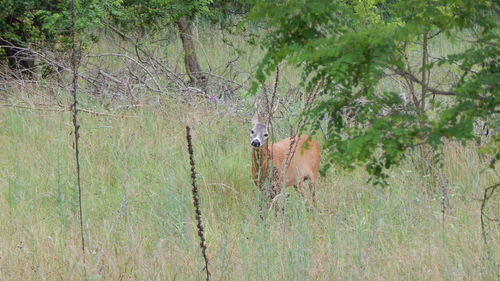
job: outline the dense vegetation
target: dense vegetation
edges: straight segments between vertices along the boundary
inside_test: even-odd
[[[259,2],[253,11],[253,18],[263,18],[271,29],[265,36],[263,43],[268,51],[256,75],[262,82],[282,60],[303,69],[303,82],[309,91],[318,88],[319,101],[308,113],[310,125],[318,131],[318,125],[313,118],[327,114],[332,118],[326,129],[329,135],[326,145],[333,148],[326,157],[349,168],[358,162],[368,162],[367,170],[378,177],[383,177],[383,169],[398,163],[406,150],[420,144],[429,144],[435,149],[447,138],[464,142],[478,137],[473,134],[474,123],[481,119],[488,126],[498,126],[497,112],[500,100],[499,90],[500,82],[498,15],[490,10],[497,8],[489,1],[417,1],[393,1],[380,6],[382,1],[360,1],[356,4],[340,1],[284,1],[281,5],[266,1]],[[429,54],[429,48],[434,40],[467,40],[468,44],[463,50],[449,54]],[[434,86],[441,81],[432,81],[431,77],[449,71],[456,75],[447,79],[447,85],[441,89]],[[380,89],[380,80],[390,78],[403,85],[400,89],[388,88]],[[353,108],[356,114],[351,123],[347,124],[344,114],[346,108]],[[400,93],[402,87],[404,92],[402,100]],[[445,101],[440,96],[449,97]]]
[[[486,0],[335,0],[240,1],[216,0],[189,1],[179,0],[75,0],[77,44],[72,44],[70,1],[0,0],[0,222],[0,280],[200,280],[204,275],[191,201],[189,167],[184,128],[191,125],[211,276],[211,280],[496,280],[500,277],[499,264],[500,240],[498,186],[500,76],[499,3]],[[318,204],[312,211],[295,190],[286,188],[270,210],[263,209],[262,197],[251,181],[248,133],[255,95],[279,110],[273,117],[272,141],[300,132],[312,135],[322,146],[322,178],[318,190]],[[81,163],[83,230],[87,248],[82,259],[77,188],[75,184],[75,142],[71,113],[73,63],[78,66],[79,150]]]

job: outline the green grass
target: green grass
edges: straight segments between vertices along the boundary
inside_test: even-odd
[[[189,106],[163,98],[161,105],[125,111],[114,117],[80,114],[84,229],[87,243],[87,272],[89,280],[202,280],[204,275],[193,211],[185,130],[186,124],[192,127],[196,165],[212,280],[499,280],[500,227],[494,222],[488,223],[488,249],[483,243],[479,219],[480,201],[484,188],[498,181],[498,172],[485,169],[488,159],[481,159],[473,147],[465,148],[453,143],[446,144],[443,150],[443,167],[434,169],[431,176],[422,173],[411,160],[418,155],[411,152],[408,160],[390,173],[389,186],[384,188],[367,185],[368,176],[361,168],[349,172],[333,167],[318,187],[318,207],[309,212],[297,191],[288,188],[279,203],[285,210],[281,212],[261,212],[258,190],[251,181],[248,133],[251,113],[240,107],[229,118],[224,107],[197,105]],[[70,114],[31,110],[0,106],[0,280],[82,280],[83,268],[81,256],[72,126]],[[227,63],[239,54],[222,42],[220,33],[204,36],[200,29],[199,56],[202,67],[222,76]],[[250,46],[240,37],[227,35],[235,46],[244,50],[229,77],[243,84],[255,69],[265,51]],[[183,71],[182,53],[178,42],[171,44],[145,42],[148,49],[171,64],[179,72]],[[300,75],[297,70],[283,66],[279,93],[284,93],[298,84]],[[119,52],[125,44],[122,40],[102,40],[87,52],[96,54]],[[98,60],[101,66],[118,73],[125,65],[122,59],[106,57]],[[431,52],[437,56],[453,52],[452,43],[435,39]],[[452,211],[447,209],[443,226],[440,184],[446,185]],[[289,132],[290,115],[273,123],[278,136],[283,137]],[[82,107],[103,111],[103,100],[81,97]],[[498,218],[500,203],[497,196],[490,200],[487,210],[490,216]],[[381,82],[380,89],[401,90],[401,86],[388,78]],[[38,100],[38,89],[32,90],[37,96],[12,88],[16,95],[31,101]],[[67,101],[68,92],[56,92],[52,98]],[[437,71],[432,76],[436,81],[448,75]],[[295,101],[289,114],[297,112],[300,105]],[[251,99],[243,99],[243,104],[252,105]]]
[[[126,112],[126,117],[97,117],[81,114],[81,148],[84,226],[87,242],[87,272],[89,280],[202,280],[203,264],[199,250],[190,191],[189,167],[184,128],[188,123],[192,128],[204,223],[213,280],[497,280],[500,230],[493,222],[489,224],[489,252],[483,244],[479,219],[479,200],[483,189],[497,179],[493,172],[481,170],[484,165],[474,151],[449,143],[445,148],[443,167],[438,170],[447,183],[453,213],[447,212],[444,228],[441,219],[441,203],[439,190],[409,162],[392,172],[389,187],[374,187],[366,183],[367,175],[360,169],[350,173],[333,168],[318,188],[318,208],[309,212],[295,190],[287,189],[288,198],[283,199],[284,212],[264,212],[264,219],[260,219],[258,193],[250,179],[250,150],[247,138],[248,121],[244,117],[225,118],[220,109],[201,107],[195,109],[172,103],[167,107]],[[0,108],[0,280],[82,280],[82,273],[71,117],[67,114],[11,108]],[[488,212],[498,215],[499,200],[493,197]]]

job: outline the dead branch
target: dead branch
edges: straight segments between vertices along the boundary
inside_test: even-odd
[[[155,84],[157,88],[157,91],[161,91],[161,87],[160,86],[156,80],[151,72],[144,66],[136,60],[132,58],[129,56],[123,54],[109,53],[105,53],[107,54],[88,55],[86,57],[94,58],[98,58],[106,56],[111,56],[116,57],[125,58],[133,62],[146,72],[151,78]]]

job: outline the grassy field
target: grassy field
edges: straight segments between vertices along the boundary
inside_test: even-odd
[[[500,229],[497,222],[488,223],[488,247],[484,245],[480,223],[480,206],[484,188],[499,181],[497,172],[485,168],[488,161],[479,157],[474,146],[465,148],[451,142],[444,146],[442,164],[427,174],[417,168],[417,153],[410,152],[407,162],[392,171],[388,187],[375,187],[367,183],[368,175],[361,169],[349,172],[333,167],[317,188],[318,206],[310,212],[296,190],[290,189],[278,200],[284,211],[260,211],[260,196],[251,179],[249,135],[252,101],[245,100],[229,113],[224,105],[189,105],[163,97],[153,106],[120,111],[114,116],[94,116],[80,112],[84,231],[87,249],[85,266],[88,280],[203,280],[204,275],[193,211],[185,130],[186,124],[192,127],[197,171],[212,280],[499,280]],[[74,136],[70,113],[0,106],[0,280],[84,280],[78,214],[78,192],[75,180]],[[235,47],[247,49],[228,71],[228,62],[239,56],[237,51],[223,43],[220,35],[212,35],[200,44],[199,58],[203,68],[244,83],[251,75],[264,51],[250,48],[242,38],[233,42]],[[182,54],[178,43],[160,47],[150,44],[152,52],[164,52],[173,69],[182,73]],[[109,69],[112,75],[125,75],[126,59],[113,57],[100,57],[89,60]],[[93,54],[117,52],[124,43],[111,39],[102,41],[88,52]],[[292,69],[284,69],[279,90],[284,93],[298,83],[299,74]],[[82,98],[81,106],[104,112],[104,104],[113,98],[90,100]],[[14,87],[6,96],[32,101],[40,97]],[[291,120],[283,118],[274,124],[278,137],[286,137]],[[432,53],[439,55],[453,51],[448,43],[437,39]],[[492,217],[499,217],[500,203],[497,196],[490,200],[487,211]],[[442,192],[444,186],[450,199],[443,217]],[[389,80],[381,82],[381,87],[399,90],[400,85]],[[65,99],[70,95],[62,90],[54,99]],[[435,73],[434,79],[445,79],[446,73]],[[292,111],[301,106],[292,104]]]
[[[283,212],[268,212],[260,219],[258,195],[250,177],[250,149],[247,138],[248,116],[225,118],[221,109],[208,106],[192,108],[174,104],[127,112],[121,116],[91,116],[81,113],[81,149],[84,227],[87,244],[87,274],[89,280],[203,280],[203,264],[198,246],[191,196],[184,126],[188,123],[192,128],[205,231],[213,280],[498,280],[499,227],[489,223],[489,249],[483,244],[479,218],[480,199],[484,188],[498,179],[492,171],[483,169],[484,164],[473,150],[449,144],[444,149],[443,167],[437,173],[448,189],[451,210],[447,209],[443,225],[440,187],[426,175],[422,175],[410,161],[392,172],[388,188],[374,187],[366,183],[367,175],[361,170],[348,172],[333,168],[318,186],[318,207],[310,212],[296,191],[287,188],[288,197],[282,197]],[[82,280],[83,271],[80,246],[72,130],[69,113],[59,113],[12,108],[0,108],[0,280]],[[488,210],[498,216],[499,200],[493,200]]]

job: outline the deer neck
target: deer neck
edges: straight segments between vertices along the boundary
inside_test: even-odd
[[[269,176],[269,163],[271,160],[271,155],[268,144],[264,143],[260,148],[256,149],[252,149],[252,171],[254,183],[261,189],[263,184]]]

